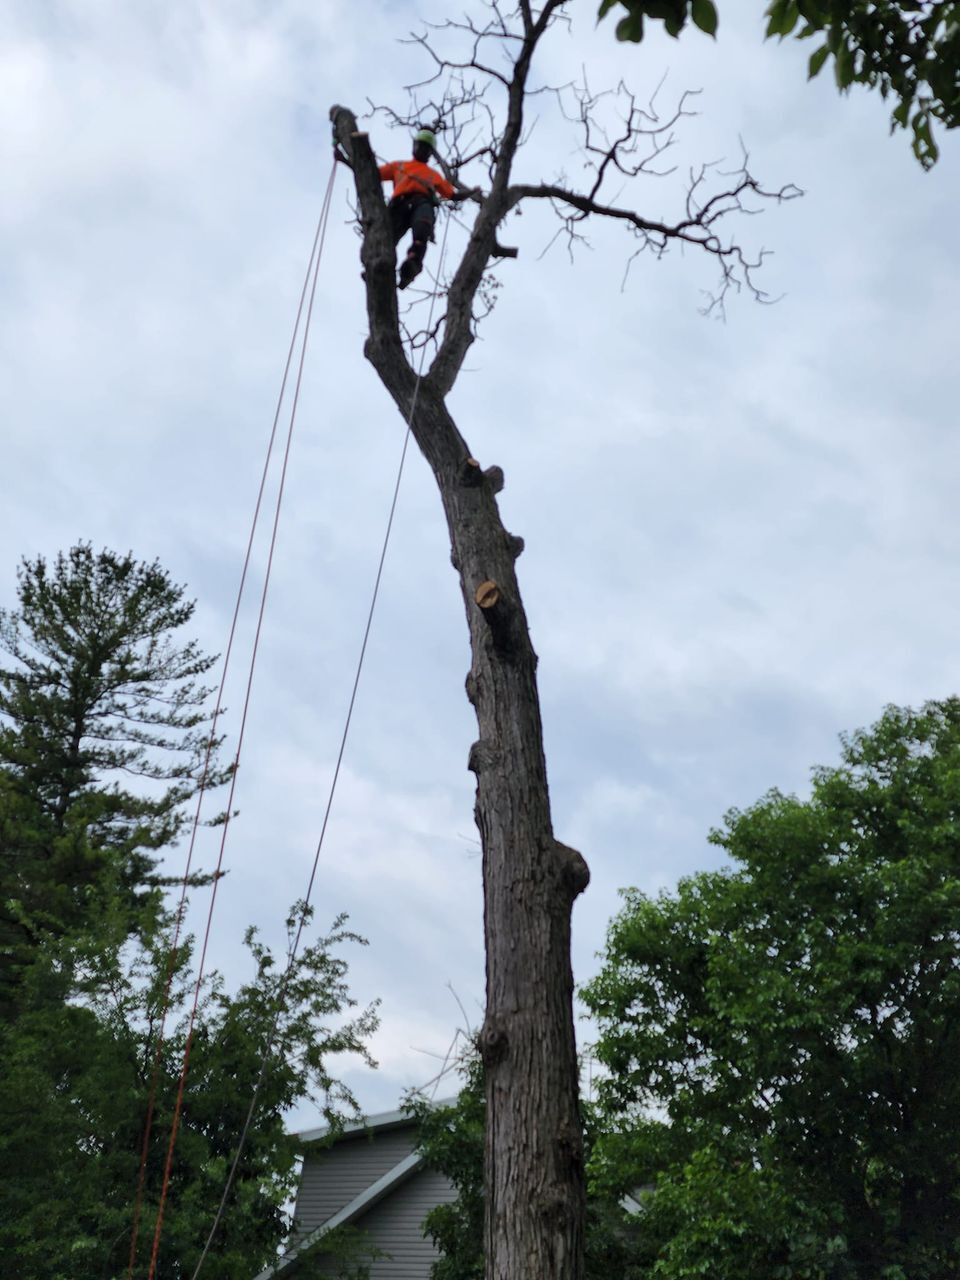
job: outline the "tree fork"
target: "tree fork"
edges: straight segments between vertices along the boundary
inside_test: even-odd
[[[584,859],[553,836],[533,649],[514,568],[523,543],[503,526],[495,496],[504,483],[500,468],[480,469],[443,402],[469,341],[456,330],[463,313],[454,307],[436,361],[419,386],[402,347],[394,281],[395,258],[377,167],[368,141],[347,108],[331,109],[335,137],[352,163],[361,211],[369,334],[364,351],[407,422],[436,479],[448,527],[452,563],[459,573],[473,657],[466,692],[475,709],[480,735],[469,756],[477,781],[475,813],[483,850],[486,1013],[478,1044],[484,1061],[487,1099],[485,1266],[487,1280],[582,1280],[585,1197],[570,950],[571,906],[590,878]],[[460,271],[479,277],[492,249],[501,212],[495,193],[482,205]],[[477,594],[481,584],[495,585],[495,598],[484,604]]]

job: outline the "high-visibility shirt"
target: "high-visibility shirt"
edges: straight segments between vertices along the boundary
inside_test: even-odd
[[[455,195],[455,188],[437,171],[421,161],[412,159],[384,164],[379,167],[379,174],[382,180],[393,180],[393,194],[395,198],[410,194],[426,195],[431,198],[438,196],[448,200]]]

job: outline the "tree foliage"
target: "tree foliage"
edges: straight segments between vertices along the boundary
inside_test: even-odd
[[[109,895],[125,886],[130,930],[142,915],[149,920],[156,899],[155,852],[174,841],[187,818],[185,804],[202,783],[215,788],[228,773],[218,765],[205,705],[210,691],[201,680],[216,660],[177,636],[193,615],[194,605],[156,562],[149,564],[81,543],[49,565],[43,557],[22,561],[18,573],[18,609],[0,611],[0,724],[0,976],[7,999],[15,971],[39,935],[90,918],[98,893],[109,885]]]
[[[187,818],[185,804],[202,783],[215,787],[228,773],[217,764],[202,678],[214,661],[177,636],[194,609],[160,567],[81,544],[49,565],[41,558],[20,565],[17,610],[0,611],[0,642],[10,662],[0,670],[0,1257],[15,1280],[99,1280],[124,1274],[132,1240],[147,1101],[156,1079],[154,1127],[145,1167],[140,1260],[152,1237],[193,992],[190,939],[171,951],[172,915],[165,906],[156,855],[175,840]],[[319,1102],[333,1125],[354,1099],[332,1074],[329,1059],[340,1052],[360,1053],[377,1020],[374,1008],[351,1015],[343,946],[360,940],[340,920],[325,935],[281,966],[249,929],[253,976],[231,994],[216,973],[206,978],[194,1028],[191,1064],[159,1256],[158,1280],[190,1276],[211,1228],[261,1070],[257,1108],[204,1278],[252,1276],[273,1258],[288,1228],[284,1207],[295,1177],[296,1146],[284,1127],[289,1107],[309,1097]],[[287,925],[298,930],[304,909],[297,906]],[[168,985],[166,1032],[160,1041]]]
[[[604,1135],[594,1162],[610,1192],[655,1183],[640,1221],[659,1258],[652,1274],[665,1277],[761,1275],[844,1280],[939,1280],[960,1270],[960,702],[950,699],[913,711],[890,707],[873,729],[844,739],[840,765],[816,770],[809,801],[772,792],[748,811],[732,811],[711,838],[732,857],[733,869],[696,875],[655,899],[632,889],[610,928],[602,971],[583,993],[601,1027],[597,1055],[610,1071],[600,1086]]]
[[[823,38],[809,58],[808,73],[811,79],[832,59],[837,87],[843,92],[856,82],[897,100],[891,119],[891,128],[912,128],[914,153],[924,168],[932,167],[940,154],[931,129],[935,120],[949,130],[960,124],[960,4],[955,0],[772,0],[766,11],[766,37]],[[677,37],[689,21],[712,37],[718,28],[718,15],[713,0],[601,0],[599,17],[621,8],[627,11],[615,25],[618,40],[641,41],[648,21],[662,21],[669,35]]]
[[[48,943],[31,967],[19,1017],[0,1028],[0,1257],[17,1260],[16,1280],[100,1280],[125,1273],[133,1228],[142,1134],[153,1073],[161,1002],[170,958],[160,930],[130,958],[122,927],[111,930],[101,921],[83,932]],[[344,1108],[356,1112],[353,1096],[333,1077],[328,1060],[339,1052],[365,1053],[364,1042],[377,1023],[373,1008],[350,1017],[343,944],[362,941],[336,921],[328,933],[303,950],[285,984],[282,1013],[260,1087],[256,1114],[214,1247],[203,1266],[205,1280],[254,1275],[273,1258],[289,1227],[284,1209],[296,1182],[297,1144],[284,1125],[291,1105],[313,1099],[335,1125]],[[268,1049],[283,980],[282,968],[250,929],[246,938],[254,975],[231,995],[217,973],[208,979],[194,1030],[189,1081],[161,1239],[159,1280],[192,1275],[216,1213],[253,1091]],[[154,1131],[147,1167],[140,1235],[140,1265],[149,1256],[192,994],[189,941],[174,958],[174,987],[158,1077]]]

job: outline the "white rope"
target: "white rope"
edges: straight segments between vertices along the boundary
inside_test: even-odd
[[[415,414],[428,344],[425,339],[422,349],[384,536],[349,702],[310,876],[299,916],[296,934],[288,955],[288,962],[281,981],[276,1010],[264,1050],[261,1066],[217,1212],[192,1278],[197,1280],[225,1211],[227,1200],[234,1183],[241,1156],[245,1146],[268,1065],[273,1055],[275,1038],[283,1009],[287,986],[295,964],[310,902],[344,756],[382,578],[385,561],[393,526],[407,453],[413,419]],[[450,220],[448,216],[445,222],[437,270],[432,291],[426,329],[429,333],[441,280]]]

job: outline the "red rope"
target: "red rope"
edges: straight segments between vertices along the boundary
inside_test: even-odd
[[[303,340],[305,348],[336,170],[335,163],[332,167],[307,266],[269,438],[236,599],[201,776],[167,971],[141,1151],[127,1277],[132,1280],[143,1205],[147,1158],[151,1139],[162,1050],[179,938],[183,922],[191,867],[224,691],[233,648],[281,412],[311,277],[313,281]],[[276,538],[303,365],[301,353],[293,411],[291,415],[276,506],[269,553],[248,677],[239,738],[231,775],[230,793],[213,884],[205,936],[190,1018],[155,1231],[149,1276],[153,1278],[192,1039],[217,888],[219,881],[253,679]]]

